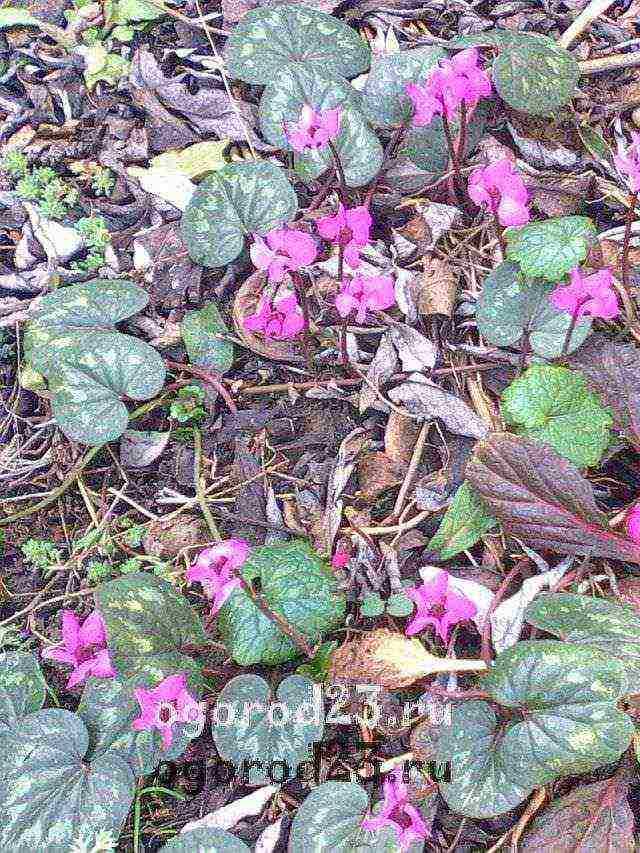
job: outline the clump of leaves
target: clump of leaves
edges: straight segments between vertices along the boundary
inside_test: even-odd
[[[74,227],[81,235],[88,250],[87,256],[82,260],[73,262],[70,268],[88,272],[95,271],[105,264],[104,251],[111,242],[111,236],[107,228],[104,218],[100,216],[82,217],[76,222]]]
[[[180,423],[186,423],[190,422],[197,423],[202,421],[206,416],[206,411],[202,404],[205,398],[204,391],[201,386],[195,385],[181,387],[177,393],[177,399],[172,402],[170,406],[170,417],[176,420]]]
[[[37,202],[39,209],[43,216],[52,219],[63,219],[77,203],[79,196],[78,191],[60,178],[51,167],[40,167],[23,173],[15,185],[18,196],[26,200]]]
[[[30,538],[20,546],[25,561],[30,563],[41,571],[45,577],[58,567],[63,559],[60,551],[51,540],[36,539]]]

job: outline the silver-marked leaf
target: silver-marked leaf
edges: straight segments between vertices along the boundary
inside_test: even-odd
[[[233,344],[228,341],[221,339],[221,335],[229,336],[229,330],[221,315],[215,302],[211,302],[203,308],[186,313],[181,323],[181,334],[191,363],[223,373],[227,372],[233,364]]]
[[[597,232],[594,223],[590,218],[582,216],[566,216],[531,222],[519,228],[508,228],[505,232],[507,243],[506,255],[508,260],[518,263],[522,272],[528,277],[533,278],[539,277],[549,281],[558,282],[572,269],[577,266],[586,258],[590,245],[595,244]]]
[[[489,428],[483,419],[461,398],[444,390],[428,380],[422,374],[414,373],[409,376],[407,380],[388,392],[388,396],[394,403],[404,406],[411,415],[418,419],[425,420],[439,417],[452,433],[481,439],[488,434]]]
[[[94,332],[89,339],[80,343],[74,364],[61,362],[56,374],[49,377],[50,387],[53,393],[52,402],[53,415],[63,432],[71,439],[91,445],[100,445],[117,439],[127,427],[129,416],[127,408],[120,398],[124,395],[135,400],[145,400],[154,397],[163,387],[166,373],[163,360],[157,351],[141,340],[115,332]]]
[[[356,31],[336,18],[303,5],[286,4],[273,8],[255,9],[248,12],[234,29],[227,43],[226,58],[230,75],[247,82],[267,84],[273,81],[279,71],[288,63],[299,63],[327,71],[334,75],[350,78],[365,71],[369,66],[371,53],[367,44]]]
[[[379,57],[373,60],[363,93],[363,111],[367,119],[374,125],[384,127],[408,121],[412,114],[412,106],[405,92],[406,84],[413,82],[424,82],[438,64],[439,60],[448,56],[441,47],[425,47]]]
[[[292,825],[289,844],[289,853],[387,853],[396,853],[399,849],[398,837],[394,829],[388,825],[376,833],[363,830],[361,824],[368,810],[368,795],[361,786],[351,782],[327,781],[311,791],[297,811]],[[424,846],[420,840],[405,847],[406,853],[418,853]]]
[[[185,645],[192,644],[200,645],[207,639],[198,616],[184,597],[174,590],[171,584],[153,575],[144,573],[132,573],[100,585],[95,592],[97,606],[106,624],[109,648],[113,651],[115,665],[122,677],[133,677],[141,672],[157,679],[163,678],[167,667],[175,666],[180,671],[195,663],[177,652]]]
[[[183,238],[191,258],[204,266],[221,267],[233,261],[243,249],[246,237],[253,232],[263,235],[291,219],[297,211],[297,198],[282,169],[267,161],[229,164],[203,180],[198,187],[184,213],[181,226]]]
[[[632,720],[617,708],[617,701],[625,694],[627,682],[623,667],[619,662],[591,650],[555,641],[524,641],[498,655],[491,670],[479,683],[495,702],[512,710],[509,720],[501,722],[487,702],[465,702],[454,706],[451,725],[443,729],[438,744],[438,760],[451,760],[451,781],[441,785],[441,792],[450,807],[464,816],[483,818],[506,812],[518,805],[534,789],[562,776],[585,773],[617,760],[628,746],[634,731]]]
[[[571,324],[571,317],[567,312],[556,309],[548,298],[556,285],[551,282],[524,279],[515,263],[507,261],[500,264],[485,280],[476,311],[476,319],[480,333],[493,344],[505,347],[518,342],[526,331],[529,336],[529,341],[534,352],[546,358],[557,358],[561,354],[568,329]],[[571,336],[568,352],[572,352],[583,343],[591,331],[592,319],[585,317],[577,323]]]
[[[37,660],[33,654],[15,651],[0,654],[0,733],[3,726],[27,714],[40,710],[44,704],[46,692],[46,683]]]
[[[336,581],[326,565],[308,543],[299,540],[281,544],[267,545],[253,548],[242,570],[246,580],[259,579],[261,592],[269,608],[282,616],[312,644],[320,641],[325,633],[341,624],[345,614],[345,597],[337,591]],[[277,664],[299,656],[299,648],[255,604],[243,590],[236,589],[222,607],[218,617],[218,627],[227,647],[238,664],[248,666],[256,663]]]
[[[321,689],[309,679],[298,675],[289,676],[280,682],[273,701],[268,683],[257,675],[245,674],[232,679],[220,693],[214,711],[212,733],[218,752],[224,760],[232,763],[238,768],[245,768],[243,774],[250,785],[272,784],[275,780],[270,778],[269,771],[275,775],[277,762],[282,766],[281,778],[293,777],[300,762],[311,760],[310,745],[322,738],[324,727],[324,712]]]
[[[177,836],[161,847],[158,853],[250,853],[250,848],[242,841],[224,830],[217,828],[197,828]]]
[[[579,69],[577,60],[570,52],[556,45],[549,45],[534,39],[523,44],[502,50],[493,63],[492,75],[498,94],[514,109],[537,115],[550,115],[570,101],[574,93],[579,77]]]
[[[506,29],[495,29],[458,37],[449,44],[451,48],[459,49],[482,46],[502,48],[506,49],[520,47],[524,45],[540,43],[553,46],[557,43],[548,36],[535,33]]]
[[[440,174],[447,171],[450,156],[445,136],[441,117],[436,115],[429,126],[409,129],[398,151],[398,156],[407,158],[420,169],[429,173]],[[471,153],[476,147],[484,131],[488,110],[486,103],[482,102],[477,107],[468,122],[465,143],[465,156]],[[456,122],[452,122],[452,133],[457,138],[458,126]]]
[[[285,133],[285,128],[299,121],[302,108],[306,104],[317,110],[327,110],[342,106],[358,108],[361,98],[360,94],[343,78],[331,76],[328,69],[319,69],[309,68],[300,64],[295,64],[282,69],[264,91],[261,98],[259,110],[260,125],[263,134],[269,142],[281,148],[292,150]]]
[[[352,108],[345,108],[342,114],[341,129],[335,144],[348,186],[357,187],[367,184],[374,178],[380,169],[383,159],[383,149],[378,139],[360,113]],[[324,173],[332,164],[331,150],[327,146],[296,156],[295,161],[295,171],[305,180],[315,179]]]
[[[9,731],[0,732],[0,849],[17,853],[29,851],[50,851],[54,853],[67,853],[75,843],[83,842],[90,848],[98,832],[108,832],[117,838],[129,810],[134,791],[134,777],[128,765],[116,755],[107,754],[89,764],[84,762],[89,740],[87,730],[78,716],[62,709],[45,709],[24,717]]]
[[[168,750],[163,749],[162,738],[157,729],[137,731],[132,728],[132,721],[141,714],[141,708],[133,693],[135,687],[151,688],[158,679],[151,679],[146,674],[133,679],[109,678],[88,678],[77,711],[87,728],[89,735],[89,749],[87,755],[89,760],[109,754],[117,755],[127,763],[135,776],[146,775],[152,772],[161,762],[175,760],[183,754],[189,742],[198,731],[188,724],[176,723],[173,727],[173,741]],[[177,667],[164,667],[162,678],[185,671],[176,659]],[[197,681],[193,677],[188,685],[193,696],[198,694]]]
[[[620,661],[628,674],[632,689],[640,677],[640,619],[631,609],[606,600],[584,595],[562,593],[541,595],[528,606],[525,616],[527,621],[546,632],[558,635],[565,640],[608,655]]]

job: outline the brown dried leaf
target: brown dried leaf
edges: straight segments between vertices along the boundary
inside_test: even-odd
[[[598,394],[604,405],[610,407],[614,419],[614,428],[620,430],[636,447],[640,447],[640,351],[631,344],[617,344],[596,335],[576,351],[570,358],[570,365],[576,368],[586,377],[589,388]]]
[[[435,314],[451,317],[456,299],[457,283],[453,270],[447,260],[433,255],[424,255],[423,260],[423,271],[421,279],[418,300],[419,312],[426,317]]]
[[[402,370],[406,372],[421,371],[434,368],[437,358],[437,348],[431,341],[415,329],[403,323],[399,323],[392,326],[388,333],[398,353],[402,366]]]
[[[372,500],[382,493],[400,484],[404,477],[406,463],[393,459],[384,452],[371,452],[360,458],[357,467],[357,471],[362,497],[368,500]]]
[[[399,364],[398,356],[389,334],[385,333],[381,339],[377,350],[367,370],[366,377],[367,381],[363,382],[359,398],[359,410],[361,414],[376,403],[380,399],[375,390],[379,388],[381,383],[390,378],[396,370]]]
[[[385,452],[391,459],[408,463],[411,459],[417,438],[420,432],[421,426],[416,420],[392,411],[388,418],[384,436]]]
[[[608,526],[606,516],[597,508],[591,485],[574,466],[545,444],[505,433],[495,433],[477,445],[474,453],[466,468],[467,479],[485,502],[490,512],[500,521],[506,532],[521,539],[536,550],[547,549],[557,553],[589,555],[640,563],[640,546],[612,531]]]
[[[460,398],[440,388],[427,380],[420,374],[413,374],[408,380],[390,391],[388,395],[393,402],[404,406],[412,414],[422,419],[440,418],[452,433],[481,439],[488,434],[489,428],[470,406]]]
[[[573,853],[631,853],[635,850],[634,837],[634,816],[627,798],[627,785],[615,778],[577,787],[570,793],[552,802],[546,810],[534,820],[522,840],[521,853],[566,853],[569,849]]]
[[[242,284],[236,294],[232,311],[234,326],[237,334],[247,347],[263,357],[273,360],[300,363],[304,361],[299,346],[293,340],[267,340],[261,335],[246,329],[244,325],[244,318],[256,312],[260,300],[265,294],[266,276],[260,271],[256,271]],[[285,285],[289,281],[285,277]]]
[[[183,515],[166,520],[161,519],[149,525],[143,544],[146,553],[159,558],[174,557],[184,548],[205,543],[210,539],[210,535],[203,520],[194,516]]]

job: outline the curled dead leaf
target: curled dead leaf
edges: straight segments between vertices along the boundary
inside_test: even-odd
[[[421,277],[418,299],[419,312],[426,317],[435,314],[451,317],[456,299],[457,283],[453,270],[447,260],[433,255],[424,255],[423,260],[423,273]]]
[[[483,661],[451,658],[439,658],[429,653],[417,639],[409,639],[402,634],[384,629],[379,629],[361,638],[345,643],[333,653],[328,681],[347,680],[351,682],[363,681],[391,689],[399,689],[410,685],[426,676],[441,672],[484,671],[487,667]]]
[[[416,441],[420,432],[421,424],[414,419],[392,410],[387,421],[384,438],[385,454],[393,460],[407,462],[411,460]]]
[[[146,553],[159,558],[174,557],[185,548],[205,543],[210,539],[210,535],[203,520],[194,516],[179,516],[175,518],[161,519],[149,525],[143,544]]]
[[[253,332],[245,328],[244,320],[247,316],[256,313],[260,299],[265,294],[266,282],[266,276],[260,271],[255,271],[240,287],[235,297],[232,314],[235,329],[238,336],[247,347],[261,356],[273,360],[300,363],[304,360],[298,344],[291,340],[276,340],[266,339],[261,335]],[[284,284],[289,285],[289,280],[286,276]]]
[[[374,499],[384,492],[400,484],[403,480],[406,466],[406,462],[396,460],[382,452],[372,452],[365,455],[358,461],[357,472],[362,496],[366,499]]]

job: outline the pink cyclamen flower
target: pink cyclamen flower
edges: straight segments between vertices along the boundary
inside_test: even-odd
[[[177,723],[193,723],[202,718],[202,712],[196,700],[186,688],[186,675],[182,673],[166,677],[153,689],[139,688],[134,689],[134,695],[140,706],[141,713],[132,723],[132,728],[137,731],[157,729],[162,734],[163,747],[166,751],[173,743],[173,726]]]
[[[633,506],[627,516],[626,523],[627,536],[635,542],[640,544],[640,503]]]
[[[372,276],[356,275],[350,280],[343,281],[340,291],[335,300],[335,306],[341,317],[346,318],[354,311],[356,312],[356,320],[359,324],[364,322],[367,310],[382,310],[390,307],[395,303],[394,284],[393,279],[388,276]]]
[[[552,292],[550,296],[551,303],[558,309],[580,318],[584,315],[606,319],[613,319],[619,314],[620,308],[617,294],[613,286],[613,277],[611,271],[607,269],[599,271],[589,276],[583,276],[579,268],[574,268],[570,273],[570,285],[558,285]]]
[[[371,226],[373,221],[368,209],[364,204],[347,210],[343,204],[339,204],[338,213],[334,216],[323,217],[317,221],[318,232],[324,238],[344,248],[344,260],[352,269],[360,265],[360,249],[366,246],[369,240]]]
[[[512,163],[508,158],[504,158],[486,167],[476,169],[471,173],[468,183],[468,193],[471,199],[477,204],[487,208],[495,215],[502,226],[522,226],[530,220],[530,214],[527,206],[528,192],[521,177]]]
[[[417,609],[412,619],[406,627],[405,632],[408,637],[421,632],[428,626],[434,627],[437,633],[446,644],[450,629],[453,625],[471,618],[477,613],[476,605],[463,595],[449,589],[449,573],[442,571],[431,583],[424,583],[420,586],[411,588],[405,590],[406,595],[415,602]]]
[[[306,149],[316,149],[324,147],[330,140],[334,140],[339,134],[341,125],[342,111],[340,107],[324,110],[314,110],[310,105],[304,104],[298,122],[285,127],[285,137],[295,152],[302,152]]]
[[[251,331],[259,331],[268,339],[280,340],[293,338],[305,328],[305,320],[295,294],[291,294],[272,303],[267,299],[262,299],[255,314],[247,316],[244,320],[244,326]]]
[[[82,623],[72,610],[62,610],[62,646],[48,647],[42,651],[42,658],[73,665],[73,669],[67,682],[67,688],[71,688],[86,681],[89,676],[102,677],[113,677],[117,674],[113,666],[106,646],[107,642],[105,625],[101,614],[95,610]]]
[[[217,613],[236,588],[240,587],[241,583],[237,570],[245,563],[250,551],[250,545],[245,540],[232,538],[201,552],[193,565],[187,570],[186,578],[189,583],[200,581],[208,598],[212,600],[212,614]]]
[[[630,145],[626,147],[621,144],[618,147],[618,154],[613,156],[617,169],[628,177],[629,190],[634,193],[640,191],[640,132],[632,130],[631,135],[632,141]]]
[[[312,237],[302,231],[286,228],[271,230],[264,239],[258,235],[254,235],[254,241],[250,249],[250,257],[256,268],[266,271],[270,282],[278,283],[283,280],[286,272],[292,270],[298,270],[312,263],[317,257],[317,246]]]
[[[341,550],[337,550],[334,554],[331,560],[331,564],[333,568],[344,568],[349,564],[350,560],[350,555],[348,552]]]
[[[479,54],[475,48],[469,48],[458,53],[451,59],[441,60],[439,65],[424,84],[409,83],[404,89],[414,105],[413,127],[420,127],[429,125],[436,114],[444,114],[447,119],[453,119],[460,105],[464,103],[469,114],[474,110],[481,98],[489,96],[492,91],[491,79],[485,70],[478,64]]]
[[[412,843],[423,840],[428,836],[429,831],[418,809],[409,803],[407,787],[403,779],[403,767],[398,767],[386,777],[383,786],[384,798],[382,808],[377,815],[369,813],[362,822],[362,828],[369,831],[377,832],[388,826],[394,829],[401,849],[407,849]]]

